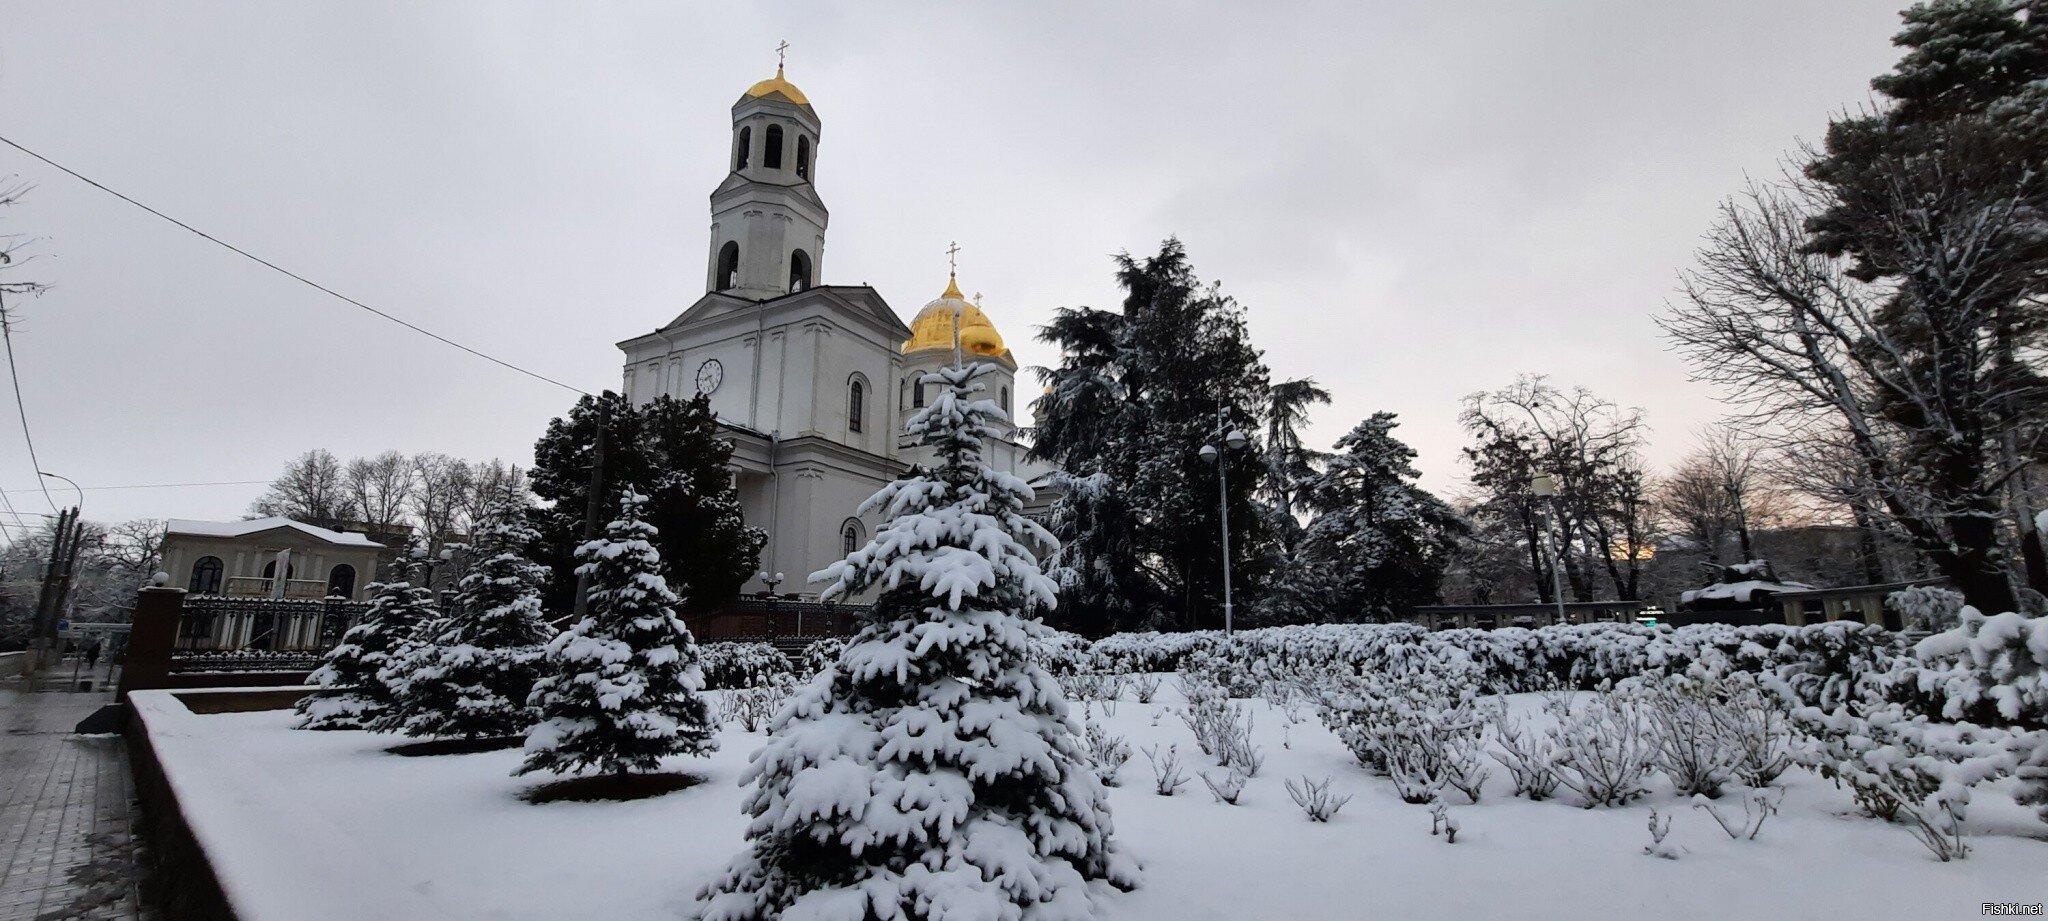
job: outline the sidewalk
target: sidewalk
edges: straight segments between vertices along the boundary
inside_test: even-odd
[[[70,732],[77,722],[112,700],[111,693],[29,693],[0,689],[0,921],[77,921],[140,918],[137,890],[138,866],[132,835],[134,810],[133,791],[125,747],[118,737],[79,737]]]

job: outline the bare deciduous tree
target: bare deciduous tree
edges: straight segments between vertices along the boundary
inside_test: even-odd
[[[344,484],[343,465],[329,452],[322,448],[306,452],[290,462],[265,493],[252,504],[250,511],[257,516],[280,516],[322,525],[337,523],[349,515],[348,500]]]
[[[2015,293],[2039,289],[2038,278],[2012,278],[2014,272],[2039,274],[2043,262],[2026,251],[2042,246],[2041,219],[2030,206],[2031,188],[1992,189],[1954,179],[1972,173],[1954,161],[1989,154],[1959,140],[1940,152],[1879,163],[1887,194],[1863,206],[1892,244],[1901,273],[1863,281],[1847,258],[1819,252],[1809,221],[1833,201],[1827,185],[1800,178],[1753,185],[1743,197],[1729,202],[1685,281],[1685,302],[1660,320],[1701,379],[1722,386],[1743,410],[1736,419],[1751,431],[1780,433],[1780,447],[1796,452],[1816,434],[1823,443],[1839,437],[1857,463],[1857,486],[1980,610],[2001,611],[2019,608],[2000,531],[2005,484],[2025,466],[2004,458],[2039,456],[2041,426],[2011,413],[2013,407],[2039,407],[2048,390],[2031,367],[2042,355],[2039,325],[2014,323]],[[2004,352],[2017,352],[2028,360],[2006,361]],[[2034,170],[2024,182],[2042,182]]]
[[[353,519],[377,531],[389,531],[404,523],[417,483],[414,467],[406,456],[396,451],[387,451],[374,457],[352,459],[344,469],[342,478],[347,509]]]

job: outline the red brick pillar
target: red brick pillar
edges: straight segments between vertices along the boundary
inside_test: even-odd
[[[173,650],[186,594],[185,589],[149,587],[140,591],[134,613],[133,624],[123,660],[117,697],[124,697],[131,690],[167,688]]]

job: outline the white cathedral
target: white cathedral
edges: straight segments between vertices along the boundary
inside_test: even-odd
[[[732,108],[733,136],[728,177],[713,191],[705,294],[679,316],[651,332],[617,343],[624,354],[623,393],[638,406],[664,394],[683,399],[705,393],[735,449],[731,463],[745,520],[768,534],[759,568],[786,577],[774,591],[812,596],[824,586],[806,585],[805,578],[864,544],[878,520],[857,514],[862,501],[929,454],[902,434],[904,421],[925,402],[932,385],[919,385],[921,375],[954,362],[957,353],[998,367],[980,379],[1005,412],[1015,413],[1017,363],[984,313],[962,296],[954,280],[906,326],[873,287],[821,284],[828,212],[814,185],[822,124],[806,96],[777,70],[776,76],[751,86]],[[1050,500],[1041,483],[1052,467],[1027,459],[1012,424],[1003,426],[1003,437],[988,448],[988,463],[1042,488],[1030,511],[1040,512]],[[756,578],[743,591],[770,590]]]

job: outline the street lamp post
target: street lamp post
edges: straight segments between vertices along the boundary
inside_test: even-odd
[[[1552,522],[1546,523],[1544,530],[1545,541],[1551,544],[1550,551],[1554,600],[1556,607],[1556,621],[1561,625],[1567,622],[1561,584],[1562,551],[1549,526],[1557,517],[1558,494],[1556,478],[1548,473],[1537,473],[1531,479],[1531,492],[1536,498],[1550,500]]]
[[[42,477],[58,479],[71,486],[78,496],[78,507],[82,508],[83,500],[82,489],[73,481],[67,477],[49,472],[42,471],[38,471],[38,475]]]
[[[1240,430],[1229,427],[1226,408],[1218,408],[1217,426],[1213,441],[1202,446],[1198,454],[1203,460],[1216,464],[1219,475],[1219,501],[1222,547],[1222,567],[1224,598],[1223,606],[1226,640],[1234,634],[1230,539],[1228,505],[1227,466],[1222,454],[1225,449],[1233,450],[1243,448],[1247,442],[1245,434]]]

